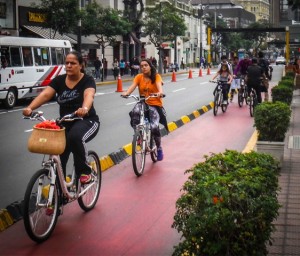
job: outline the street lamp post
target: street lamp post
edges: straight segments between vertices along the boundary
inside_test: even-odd
[[[81,52],[81,17],[78,22],[78,27],[77,42],[77,50],[80,54]],[[79,11],[81,11],[81,0],[79,0]]]
[[[159,66],[158,70],[159,74],[162,74],[162,63],[163,65],[162,57],[162,53],[161,49],[162,45],[162,3],[163,2],[159,1],[159,10],[160,22],[159,27],[160,25],[159,29],[160,27],[159,34],[159,53],[158,51],[159,55]]]
[[[205,7],[201,4],[199,4],[198,13],[198,17],[200,20],[200,52],[199,57],[200,55],[200,61],[202,57],[203,46],[202,45],[202,27],[203,23],[202,25],[203,21],[202,19],[203,15],[203,11]]]

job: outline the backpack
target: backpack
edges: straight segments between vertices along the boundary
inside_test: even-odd
[[[267,78],[270,80],[269,67],[269,63],[264,59],[259,59],[259,63],[258,64],[262,69]]]

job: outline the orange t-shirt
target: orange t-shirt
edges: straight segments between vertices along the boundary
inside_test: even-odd
[[[134,83],[138,85],[139,90],[139,94],[146,97],[150,95],[150,94],[157,93],[159,92],[157,87],[156,83],[152,83],[151,80],[148,80],[144,79],[144,75],[142,74],[138,74],[134,79]],[[162,107],[163,105],[163,103],[162,98],[158,98],[154,97],[155,98],[150,98],[147,100],[147,104],[154,106],[158,106]],[[162,82],[162,79],[160,75],[158,74],[156,74],[156,82]]]

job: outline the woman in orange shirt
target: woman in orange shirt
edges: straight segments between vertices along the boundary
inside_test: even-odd
[[[124,96],[128,96],[138,87],[139,92],[140,96],[148,97],[151,94],[158,94],[162,97],[155,97],[147,99],[147,104],[150,106],[149,111],[149,116],[151,129],[158,151],[157,160],[159,161],[163,160],[163,151],[161,145],[161,136],[159,127],[159,123],[163,124],[168,132],[168,129],[166,117],[166,113],[163,107],[163,102],[162,98],[163,94],[162,84],[163,84],[161,76],[157,72],[151,61],[147,59],[143,59],[140,64],[141,73],[135,76],[133,82],[127,90],[127,91],[123,93]],[[139,104],[136,104],[131,113],[132,121],[133,126],[139,123]]]

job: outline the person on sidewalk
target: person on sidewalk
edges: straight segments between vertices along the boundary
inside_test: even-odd
[[[120,74],[122,77],[125,73],[125,69],[126,63],[124,59],[121,59],[119,64],[120,70]]]
[[[221,67],[212,79],[213,80],[218,77],[218,80],[223,83],[222,84],[223,103],[221,104],[228,104],[228,96],[230,85],[232,82],[233,78],[232,74],[229,69],[229,65],[227,63],[223,63],[221,66]],[[216,88],[214,91],[214,95],[216,90]]]
[[[102,66],[102,62],[98,59],[100,58],[98,56],[94,62],[95,72],[95,79],[99,78],[100,80],[101,76],[100,77],[101,72],[100,71]]]
[[[149,59],[143,59],[140,63],[141,73],[136,76],[127,91],[122,94],[124,96],[128,96],[138,87],[139,92],[140,96],[148,97],[151,94],[157,94],[161,96],[163,95],[162,80],[161,75],[157,73],[157,70]],[[163,101],[161,97],[154,97],[156,98],[151,98],[146,102],[149,106],[149,118],[151,129],[157,148],[157,160],[160,161],[164,159],[163,150],[161,144],[161,135],[159,125],[159,123],[163,124],[168,132],[168,127],[166,117],[166,112],[163,106]],[[130,114],[131,119],[131,123],[133,127],[139,123],[140,104],[136,104]]]
[[[117,80],[119,73],[119,63],[117,59],[116,58],[112,64],[113,68],[113,75],[115,80]]]
[[[105,59],[107,58],[103,58],[103,62],[102,60],[103,64],[103,72],[104,80],[108,79],[107,78],[108,64],[107,60]]]

